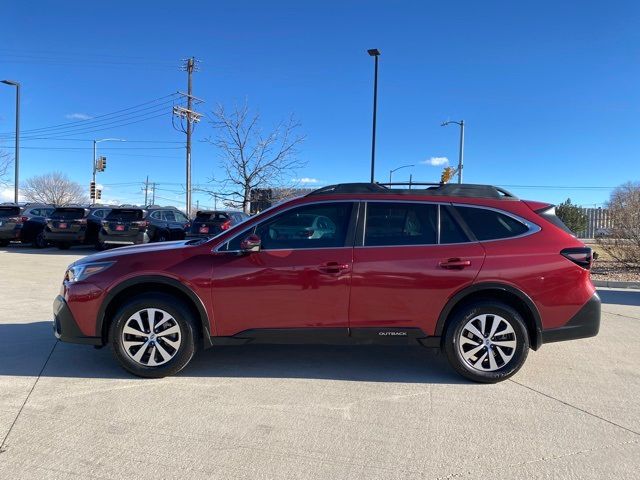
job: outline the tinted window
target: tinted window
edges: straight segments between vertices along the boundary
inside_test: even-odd
[[[437,243],[437,206],[432,204],[404,203],[369,202],[367,207],[364,245],[369,246],[400,245],[420,245]]]
[[[93,212],[93,216],[100,218],[101,218],[105,217],[107,210],[103,209],[99,209],[101,210],[96,210]]]
[[[174,212],[175,217],[178,222],[187,222],[188,220],[186,216],[180,212]]]
[[[128,221],[134,221],[142,219],[143,211],[138,209],[112,209],[106,217],[107,220]]]
[[[164,211],[163,214],[164,220],[169,221],[171,222],[176,221],[175,213],[172,211]]]
[[[51,218],[56,219],[63,219],[70,220],[83,218],[85,214],[85,210],[80,208],[81,209],[57,209],[52,213]]]
[[[575,233],[570,230],[564,223],[556,214],[556,210],[555,206],[547,209],[539,213],[541,216],[559,228],[568,233],[575,236]]]
[[[467,236],[448,210],[446,206],[441,206],[440,213],[441,217],[440,218],[440,243],[444,244],[469,242],[469,240]]]
[[[262,239],[262,249],[328,248],[345,246],[346,239],[353,206],[353,202],[337,202],[335,203],[301,206],[282,213],[261,223],[255,228],[255,232]],[[241,241],[252,231],[245,231],[230,241],[227,250],[239,250]],[[307,216],[312,216],[314,220],[320,218],[325,219],[326,228],[319,228],[308,221]]]
[[[16,216],[20,214],[20,207],[4,206],[0,206],[0,216],[3,217],[7,217]]]
[[[156,212],[152,212],[150,215],[151,218],[157,220],[162,220],[162,212],[160,211],[154,211]]]
[[[456,206],[455,208],[469,227],[479,241],[486,240],[508,238],[520,235],[528,231],[527,226],[511,217],[493,210],[482,208],[462,207]]]

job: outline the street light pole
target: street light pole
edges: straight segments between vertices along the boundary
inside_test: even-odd
[[[109,141],[117,141],[124,142],[127,140],[116,138],[105,138],[103,139],[93,140],[93,160],[92,177],[92,181],[95,185],[96,179],[97,155],[97,144],[102,142]],[[95,198],[91,198],[91,205],[95,204]]]
[[[371,161],[371,169],[370,182],[374,184],[375,172],[375,157],[376,135],[377,106],[377,96],[378,74],[378,58],[380,55],[380,51],[377,49],[370,49],[367,51],[369,55],[374,57],[375,61],[374,72],[374,85],[373,108],[373,117],[372,138]]]
[[[19,191],[19,149],[20,127],[20,83],[10,80],[1,80],[2,83],[16,87],[16,108],[15,119],[16,123],[15,130],[15,153],[14,155],[15,159],[14,168],[15,172],[14,181],[14,202],[18,203]]]
[[[464,165],[464,120],[458,121],[460,122],[454,121],[447,121],[442,123],[441,126],[446,126],[451,123],[456,124],[460,126],[459,156],[458,166],[457,171],[458,180],[458,184],[462,184],[462,173]]]
[[[397,170],[405,168],[413,167],[416,165],[412,164],[410,165],[404,165],[391,170],[390,169],[389,176],[389,184],[393,183],[392,182],[392,176],[393,172],[397,171]]]

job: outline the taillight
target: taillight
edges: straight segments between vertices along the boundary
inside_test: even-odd
[[[21,223],[23,222],[22,217],[11,217],[6,220],[9,222],[17,223]]]
[[[83,218],[79,219],[77,219],[76,222],[77,223],[82,225],[87,224],[87,219]]]
[[[141,220],[143,221],[136,221],[132,222],[132,224],[140,228],[146,228],[149,226],[149,222],[145,220]]]
[[[231,222],[232,221],[228,220],[223,223],[222,223],[220,227],[222,230],[226,230],[230,228],[231,226]]]
[[[591,248],[587,247],[573,247],[563,249],[560,253],[566,258],[570,260],[579,266],[586,269],[590,269],[594,260],[594,256]]]
[[[29,220],[29,217],[25,216],[22,216],[21,219],[22,222],[25,223]]]
[[[183,228],[185,229],[189,229],[191,226],[191,224],[189,223],[185,223]]]

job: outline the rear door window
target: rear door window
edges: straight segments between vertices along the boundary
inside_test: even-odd
[[[445,244],[462,243],[470,241],[468,237],[445,205],[441,205],[440,210],[440,243]]]
[[[164,211],[163,214],[164,220],[170,222],[174,222],[176,221],[176,217],[174,212],[172,211]]]
[[[364,239],[364,246],[390,246],[413,245],[429,245],[437,243],[437,204],[382,202],[368,202],[367,206]]]
[[[527,232],[529,227],[512,217],[494,210],[478,207],[468,207],[456,206],[454,207],[479,241],[493,240],[514,237],[521,235]]]

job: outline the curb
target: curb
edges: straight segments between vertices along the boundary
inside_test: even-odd
[[[634,289],[640,289],[640,282],[630,281],[620,281],[598,280],[592,280],[594,286],[599,287],[613,288]]]

